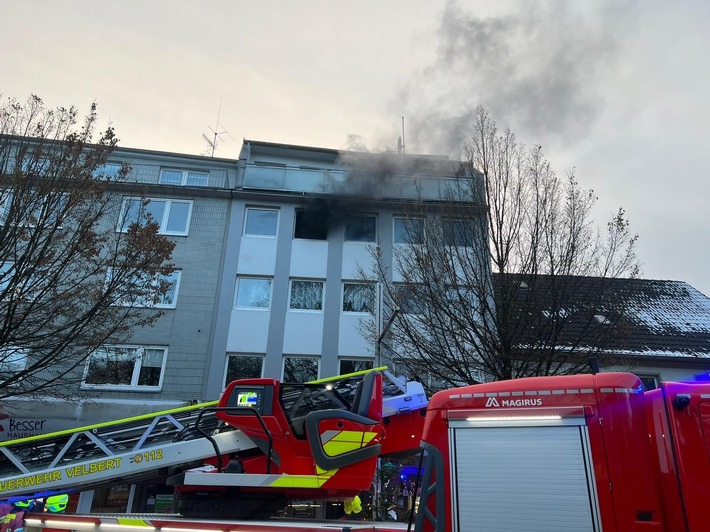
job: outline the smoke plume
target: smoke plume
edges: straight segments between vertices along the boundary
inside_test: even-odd
[[[418,152],[445,153],[458,156],[469,134],[470,118],[477,105],[484,105],[499,125],[508,126],[524,138],[538,143],[540,138],[573,140],[583,138],[604,108],[604,78],[606,70],[615,68],[618,46],[617,27],[631,15],[630,3],[522,2],[522,8],[511,14],[494,17],[480,17],[464,3],[465,9],[452,2],[446,5],[439,28],[439,45],[434,62],[419,73],[402,91],[399,103],[405,105],[408,122],[408,139]]]

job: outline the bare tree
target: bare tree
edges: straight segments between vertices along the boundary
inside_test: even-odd
[[[587,367],[588,356],[601,350],[611,334],[610,320],[620,317],[609,310],[613,292],[607,280],[617,277],[638,275],[638,265],[634,251],[637,237],[631,233],[623,209],[607,224],[605,233],[595,229],[591,213],[596,200],[593,191],[582,189],[572,172],[561,180],[544,158],[540,147],[525,149],[509,130],[500,133],[484,108],[476,110],[475,132],[466,147],[457,182],[445,193],[445,201],[438,206],[421,201],[411,208],[401,230],[408,245],[394,247],[390,270],[380,248],[373,249],[375,276],[383,288],[384,316],[392,325],[385,331],[375,323],[366,332],[399,367],[405,366],[411,375],[428,375],[439,386],[452,386],[487,380],[572,373]]]
[[[76,387],[66,386],[82,378],[81,366],[92,351],[102,344],[126,340],[134,328],[151,324],[160,314],[151,307],[169,287],[164,278],[174,270],[170,260],[174,244],[167,238],[158,234],[156,223],[141,209],[128,215],[118,189],[129,171],[128,167],[106,165],[117,142],[113,129],[108,128],[92,141],[97,118],[95,105],[81,125],[75,108],[48,109],[39,97],[31,96],[25,104],[9,98],[0,109],[0,370],[0,398],[12,396],[65,396],[76,393]]]

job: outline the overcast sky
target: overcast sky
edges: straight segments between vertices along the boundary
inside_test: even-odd
[[[616,209],[623,206],[640,241],[638,250],[645,278],[683,280],[710,296],[710,241],[710,184],[704,162],[709,150],[710,1],[517,1],[357,0],[165,1],[123,0],[119,2],[4,0],[0,24],[0,94],[22,100],[34,92],[50,106],[73,105],[85,112],[93,101],[98,104],[102,125],[113,124],[123,146],[199,154],[209,149],[201,135],[222,132],[215,156],[237,159],[242,138],[334,148],[396,149],[404,116],[406,152],[458,155],[468,135],[468,117],[478,103],[487,107],[501,127],[510,127],[526,145],[540,144],[560,176],[573,167],[581,184],[598,195],[598,222],[601,227]]]

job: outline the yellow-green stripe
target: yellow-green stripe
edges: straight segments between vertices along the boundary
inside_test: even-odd
[[[381,367],[365,370],[360,371],[348,374],[335,376],[317,380],[312,381],[308,381],[307,384],[318,384],[340,380],[358,376],[366,374],[375,371],[383,371],[387,369],[387,366],[381,366]]]
[[[216,406],[219,401],[214,401],[195,405],[188,406],[136,416],[80,427],[72,429],[68,429],[40,435],[16,439],[3,442],[0,442],[0,447],[4,447],[20,443],[24,443],[82,432],[126,423],[152,419],[159,416],[173,414],[211,406]]]
[[[67,435],[85,431],[108,427],[126,423],[151,419],[161,415],[166,415],[188,411],[205,407],[216,406],[219,401],[213,401],[194,405],[182,407],[174,409],[125,418],[76,428],[63,430],[50,433],[0,442],[0,447],[5,447],[21,443],[25,443]],[[380,367],[367,370],[310,381],[306,384],[320,384],[354,377],[363,375],[373,371],[383,371],[387,369],[387,366]]]

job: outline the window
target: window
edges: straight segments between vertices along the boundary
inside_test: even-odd
[[[394,244],[422,244],[424,241],[424,223],[423,219],[417,218],[394,218]]]
[[[356,215],[351,215],[346,218],[345,223],[345,240],[352,242],[376,242],[376,216]]]
[[[155,390],[161,387],[167,351],[165,348],[146,346],[103,346],[92,353],[87,361],[82,385],[86,387],[96,387],[125,390]]]
[[[374,312],[375,306],[375,285],[366,283],[344,283],[343,296],[343,311],[346,312],[370,313]]]
[[[541,313],[546,319],[553,320],[556,318],[561,319],[565,319],[572,315],[572,310],[564,308],[553,308],[548,310],[542,310]]]
[[[595,314],[593,317],[596,323],[603,325],[607,325],[611,324],[611,321],[606,315],[602,314]]]
[[[244,232],[245,235],[260,236],[276,236],[277,234],[279,212],[275,209],[251,208],[247,208]]]
[[[421,361],[411,358],[401,358],[396,364],[392,364],[392,372],[396,374],[405,376],[407,380],[412,379],[422,383],[428,390],[437,391],[447,389],[446,385],[433,376],[431,370],[426,361]]]
[[[192,201],[165,199],[156,199],[126,198],[123,203],[121,219],[119,226],[119,231],[126,232],[132,223],[145,223],[149,217],[159,224],[159,233],[167,235],[184,236],[188,235],[192,206]]]
[[[181,271],[177,270],[168,275],[159,275],[150,279],[146,278],[134,278],[126,282],[125,285],[118,289],[125,291],[125,296],[120,298],[117,304],[125,306],[160,308],[175,308],[176,306],[181,275]],[[151,288],[152,294],[157,294],[164,285],[165,287],[165,292],[159,295],[157,301],[153,301],[153,297],[138,297],[137,292],[142,292],[147,287]],[[112,279],[113,272],[110,268],[107,273],[107,284]]]
[[[22,194],[16,201],[13,192],[5,192],[0,199],[0,225],[7,223],[13,209],[11,224],[23,225],[27,227],[35,227],[39,226],[45,228],[51,227],[66,214],[69,196],[65,194],[53,193],[43,196],[39,192]],[[58,228],[62,228],[60,223]]]
[[[301,310],[323,310],[323,289],[324,285],[323,281],[292,280],[291,284],[289,308]]]
[[[28,350],[19,347],[7,345],[0,349],[0,370],[4,373],[14,373],[26,369],[28,361]]]
[[[394,293],[395,303],[399,308],[402,313],[407,314],[418,315],[425,314],[425,310],[426,306],[419,292],[424,290],[423,285],[416,285],[399,283],[394,286]]]
[[[160,174],[159,183],[173,185],[199,186],[203,187],[208,185],[208,173],[188,170],[162,169]]]
[[[105,164],[97,166],[94,170],[92,174],[94,178],[98,179],[102,179],[113,180],[118,178],[123,167],[122,163],[105,163]]]
[[[27,265],[23,266],[18,266],[13,262],[6,262],[0,263],[0,300],[5,301],[14,301],[37,302],[41,299],[51,297],[51,290],[47,290],[48,286],[47,277],[48,272],[46,268],[39,265],[33,265],[28,270]],[[50,281],[48,285],[53,285]]]
[[[166,287],[165,293],[161,294],[158,302],[155,306],[159,308],[175,308],[176,306],[181,273],[180,271],[173,271],[170,275],[164,276],[160,276],[159,282],[165,283]]]
[[[268,309],[270,306],[272,281],[270,278],[238,277],[237,284],[235,302],[235,308],[263,308]]]
[[[282,163],[269,161],[261,161],[257,160],[253,163],[257,166],[262,166],[283,167],[287,167],[286,163]]]
[[[463,247],[472,247],[474,241],[473,226],[471,222],[459,220],[443,220],[442,224],[444,244],[448,246]]]
[[[304,239],[327,240],[328,222],[329,214],[325,211],[315,211],[297,210],[296,214],[294,238]]]
[[[447,287],[446,292],[446,298],[452,306],[456,306],[465,310],[470,309],[478,308],[478,304],[479,300],[476,291],[469,287],[460,286],[458,287]]]
[[[285,356],[284,358],[282,383],[302,383],[317,380],[319,373],[319,359],[314,357]]]
[[[361,371],[369,370],[373,368],[373,361],[371,360],[356,359],[350,360],[341,359],[339,362],[339,375],[345,375]]]
[[[235,380],[250,378],[261,378],[264,358],[263,355],[227,355],[224,388],[231,382]]]
[[[660,379],[659,375],[647,374],[648,375],[640,374],[636,374],[642,382],[645,391],[649,391],[655,389],[659,387]]]
[[[42,156],[38,156],[26,155],[22,161],[22,172],[30,174],[44,175],[48,173],[51,167],[52,162],[49,158]]]
[[[0,294],[7,292],[11,285],[12,280],[16,273],[14,269],[14,262],[8,262],[10,261],[0,263]]]

